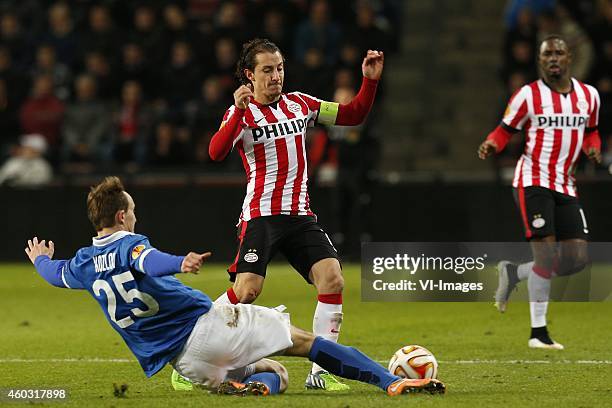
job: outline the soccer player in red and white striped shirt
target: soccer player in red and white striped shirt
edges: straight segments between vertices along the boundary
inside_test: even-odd
[[[234,93],[235,103],[227,110],[220,128],[211,140],[209,151],[212,160],[223,160],[233,148],[241,155],[247,178],[247,187],[238,228],[239,249],[234,262],[228,269],[233,286],[219,298],[219,302],[252,303],[262,290],[268,262],[279,250],[308,283],[314,284],[319,295],[313,321],[314,334],[337,342],[342,318],[342,292],[344,284],[337,252],[327,235],[318,224],[311,208],[307,188],[307,163],[305,145],[306,128],[315,124],[353,126],[362,123],[370,111],[384,64],[383,52],[369,50],[362,63],[363,79],[359,93],[349,104],[342,104],[324,101],[300,92],[283,93],[284,73],[284,58],[277,46],[268,40],[255,39],[244,44],[237,68],[237,76],[242,84]],[[306,381],[307,388],[339,390],[348,388],[315,364]]]
[[[499,265],[499,284],[496,296],[496,305],[501,312],[505,311],[510,293],[521,280],[527,280],[530,300],[531,333],[528,345],[532,348],[555,349],[560,350],[564,347],[550,338],[547,328],[546,317],[552,277],[572,275],[584,269],[588,261],[587,246],[588,228],[585,216],[577,196],[574,176],[575,164],[582,150],[595,163],[601,162],[600,139],[597,128],[600,103],[599,94],[595,88],[570,76],[571,54],[566,43],[560,36],[550,36],[540,45],[538,62],[542,78],[522,87],[511,99],[501,124],[495,129],[479,147],[478,154],[482,160],[495,152],[501,152],[513,134],[523,129],[526,134],[525,150],[517,164],[513,184],[527,239],[531,244],[534,261],[519,266],[503,260]]]

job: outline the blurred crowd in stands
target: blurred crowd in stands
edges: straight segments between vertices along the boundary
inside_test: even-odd
[[[361,62],[368,48],[383,50],[389,54],[397,49],[402,0],[185,0],[181,1],[133,0],[68,1],[4,0],[0,5],[0,163],[8,161],[47,160],[51,165],[46,171],[66,174],[113,171],[131,172],[189,166],[200,171],[241,170],[242,166],[236,157],[223,164],[209,163],[208,142],[219,126],[224,112],[233,102],[232,94],[238,85],[234,75],[236,61],[243,43],[252,37],[267,37],[278,44],[287,60],[284,91],[299,90],[330,101],[338,89],[357,90],[361,83]],[[0,173],[0,182],[20,184],[3,169]]]
[[[541,40],[550,34],[559,34],[565,38],[572,52],[573,57],[572,68],[572,76],[596,87],[600,93],[601,103],[599,129],[602,140],[602,151],[604,155],[603,170],[612,165],[612,0],[509,0],[506,12],[506,28],[503,52],[503,68],[501,74],[509,97],[523,85],[538,78],[536,55],[538,51],[537,47]],[[510,166],[514,166],[516,157],[522,150],[522,140],[516,136],[504,157]]]

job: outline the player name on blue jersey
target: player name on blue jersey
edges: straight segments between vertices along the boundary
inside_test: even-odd
[[[94,266],[97,273],[105,272],[111,270],[115,268],[115,264],[116,254],[115,252],[110,252],[110,253],[97,256],[93,257]]]

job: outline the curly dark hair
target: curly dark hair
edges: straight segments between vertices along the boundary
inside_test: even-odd
[[[97,232],[106,227],[112,227],[115,223],[115,215],[119,210],[128,210],[128,200],[124,193],[125,189],[119,178],[115,177],[106,177],[102,182],[95,186],[91,187],[87,199],[88,217]]]
[[[236,73],[235,74],[237,78],[242,85],[246,85],[250,83],[250,81],[246,76],[245,69],[249,69],[250,71],[254,71],[256,62],[256,55],[260,53],[268,52],[272,53],[279,52],[282,57],[282,53],[277,45],[268,39],[256,38],[243,44],[241,53],[237,65]]]

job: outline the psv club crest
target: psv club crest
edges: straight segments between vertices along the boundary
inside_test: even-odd
[[[257,250],[255,249],[249,249],[245,255],[244,256],[244,260],[249,263],[253,263],[258,261],[259,257],[258,259]]]
[[[301,108],[299,104],[292,102],[294,103],[289,103],[287,106],[288,110],[293,113],[297,113],[297,112],[301,111]]]
[[[532,222],[532,226],[537,229],[543,228],[546,223],[545,219],[543,218],[542,218],[541,214],[535,214]]]

